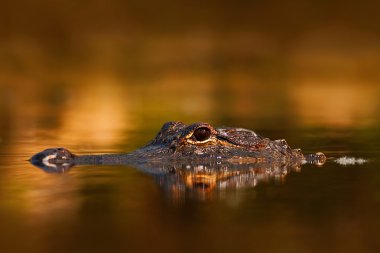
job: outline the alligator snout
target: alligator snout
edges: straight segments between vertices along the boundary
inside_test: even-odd
[[[66,149],[62,148],[49,148],[32,156],[29,160],[32,164],[44,169],[45,171],[52,172],[62,172],[70,168],[73,164],[72,159],[73,161],[74,156],[71,152]]]

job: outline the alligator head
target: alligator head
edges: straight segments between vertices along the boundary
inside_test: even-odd
[[[162,128],[154,139],[146,146],[134,152],[136,154],[155,159],[186,160],[197,160],[224,159],[244,159],[256,162],[259,161],[272,161],[276,160],[303,159],[303,156],[299,149],[292,150],[288,145],[285,140],[280,140],[272,141],[267,138],[262,137],[250,130],[239,128],[215,128],[207,123],[198,123],[187,125],[180,122],[167,122]]]

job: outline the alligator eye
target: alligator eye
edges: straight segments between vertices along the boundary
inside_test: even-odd
[[[197,129],[196,129],[193,134],[193,135],[197,141],[204,141],[210,138],[211,134],[211,130],[209,128],[205,127],[201,127]]]

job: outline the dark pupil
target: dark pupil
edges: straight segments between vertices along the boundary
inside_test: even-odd
[[[202,141],[206,140],[210,138],[211,133],[210,129],[209,129],[205,127],[201,127],[201,128],[196,129],[193,134],[196,140],[198,141]]]

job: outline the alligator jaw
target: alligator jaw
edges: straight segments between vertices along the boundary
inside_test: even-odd
[[[220,156],[216,155],[208,156],[200,156],[194,153],[192,157],[184,157],[161,153],[157,150],[154,150],[162,155],[159,157],[150,154],[149,156],[144,150],[144,148],[128,154],[83,155],[79,156],[73,154],[68,150],[61,148],[54,148],[45,150],[36,154],[29,159],[31,163],[47,172],[62,173],[67,171],[75,165],[134,165],[137,167],[146,167],[150,165],[157,168],[187,164],[203,164],[216,167],[220,165],[229,167],[259,166],[281,166],[298,167],[304,163],[319,165],[323,165],[326,160],[325,154],[321,153],[307,155],[303,156],[300,150],[294,150],[293,155],[289,157],[285,156],[274,157],[258,156],[254,156],[246,154],[244,155]]]
[[[55,171],[61,172],[65,171],[76,164],[132,165],[137,164],[148,164],[154,162],[161,163],[162,166],[178,164],[183,162],[191,164],[195,162],[207,163],[240,164],[278,164],[283,165],[307,163],[322,165],[326,161],[326,157],[321,153],[303,156],[301,150],[295,149],[291,149],[285,140],[272,140],[260,136],[250,130],[239,128],[215,128],[207,123],[196,123],[191,125],[187,125],[177,122],[167,122],[161,129],[155,138],[147,145],[128,154],[118,154],[86,155],[76,156],[66,149],[62,148],[53,148],[47,149],[35,155],[30,159],[31,163],[49,172]]]

